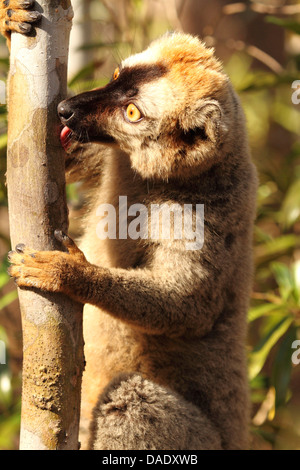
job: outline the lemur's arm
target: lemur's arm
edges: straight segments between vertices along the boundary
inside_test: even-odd
[[[10,47],[11,32],[15,31],[19,33],[26,34],[30,33],[32,29],[32,25],[41,19],[41,13],[33,10],[35,2],[34,0],[0,0],[0,33],[7,38],[7,42],[9,49]]]
[[[83,303],[89,303],[102,308],[115,317],[151,334],[165,334],[169,336],[180,336],[185,334],[204,335],[210,331],[222,308],[222,296],[218,294],[209,275],[201,280],[201,276],[190,281],[180,262],[180,269],[170,269],[161,265],[159,270],[141,269],[108,269],[90,264],[72,240],[58,231],[56,236],[68,250],[68,253],[56,251],[48,252],[38,252],[27,248],[23,245],[18,245],[15,252],[10,252],[9,257],[11,263],[10,274],[15,280],[19,287],[37,288],[46,291],[63,293]]]

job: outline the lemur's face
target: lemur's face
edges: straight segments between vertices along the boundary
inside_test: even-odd
[[[150,112],[142,98],[142,89],[145,84],[154,83],[167,74],[167,69],[162,63],[148,66],[118,67],[115,71],[111,81],[105,87],[81,94],[60,103],[58,110],[62,123],[72,130],[74,137],[87,142],[91,141],[103,143],[119,143],[126,142],[130,136],[138,135],[143,132],[153,124],[156,117]]]
[[[116,145],[130,154],[132,166],[144,176],[165,178],[187,174],[210,165],[208,155],[215,152],[220,135],[227,129],[226,120],[230,114],[230,110],[223,111],[223,105],[228,106],[228,101],[233,101],[227,78],[223,73],[219,62],[214,58],[212,50],[205,47],[198,39],[188,35],[176,34],[167,35],[156,41],[145,51],[127,59],[115,70],[111,82],[103,88],[81,94],[60,103],[58,110],[61,120],[65,127],[61,134],[63,145],[72,132],[72,138],[85,142],[91,141]]]

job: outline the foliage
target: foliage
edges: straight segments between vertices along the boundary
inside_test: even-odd
[[[253,58],[246,51],[235,51],[225,64],[228,73],[240,95],[247,118],[251,149],[258,171],[260,181],[257,205],[257,218],[254,236],[255,274],[252,298],[248,316],[249,324],[248,350],[249,364],[249,378],[253,408],[253,448],[300,448],[300,413],[296,412],[295,400],[300,397],[294,384],[299,378],[299,367],[292,363],[292,343],[300,337],[300,148],[299,137],[300,129],[299,108],[291,103],[292,83],[299,78],[300,61],[297,54],[290,54],[287,66],[282,73],[257,69],[254,65]],[[143,48],[149,40],[169,28],[168,20],[156,18],[146,6],[147,0],[126,0],[126,30],[111,9],[109,1],[92,2],[93,14],[93,26],[101,24],[102,34],[97,30],[97,40],[83,47],[94,52],[94,60],[78,73],[69,83],[73,93],[105,84],[102,71],[107,69],[109,50],[116,57],[126,54],[133,43],[138,51]],[[12,376],[9,367],[0,366],[0,449],[13,447],[19,420],[19,402],[14,391],[19,387],[18,380]],[[2,106],[0,113],[0,207],[7,204],[4,184],[6,140],[6,109]],[[300,33],[300,21],[270,16],[266,21],[287,32],[286,41],[293,35],[297,37]],[[3,288],[8,283],[7,262],[3,261],[0,271],[0,325],[1,321],[1,309],[7,308],[16,295],[15,291],[3,295]],[[80,200],[76,186],[72,185],[68,190],[69,201],[76,206]],[[113,23],[115,34],[108,40],[105,36],[108,26]],[[8,69],[5,60],[0,62],[3,77]],[[9,250],[8,240],[0,231],[0,238]],[[4,338],[5,332],[0,326],[0,339]]]
[[[253,156],[258,169],[260,181],[258,196],[257,218],[254,236],[255,254],[255,279],[251,305],[248,316],[249,324],[249,376],[255,413],[253,420],[253,434],[261,437],[264,444],[258,444],[264,448],[268,442],[271,448],[292,448],[299,449],[299,415],[297,422],[293,421],[294,406],[292,388],[293,380],[299,378],[299,367],[292,363],[293,343],[300,335],[300,148],[299,139],[300,127],[299,110],[292,103],[291,98],[292,92],[291,85],[299,76],[299,62],[297,56],[290,56],[286,70],[280,75],[268,72],[257,72],[252,68],[250,59],[242,60],[241,54],[235,54],[227,65],[228,71],[239,90],[248,121],[250,140]],[[300,31],[300,22],[271,17],[266,20],[299,35]],[[285,419],[289,421],[289,441],[284,435]],[[281,137],[281,143],[277,137],[277,132]]]

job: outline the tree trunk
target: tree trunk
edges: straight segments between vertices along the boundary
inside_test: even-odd
[[[56,111],[58,103],[66,97],[68,44],[72,15],[72,8],[69,0],[40,0],[36,8],[43,14],[42,22],[36,30],[36,36],[28,38],[16,33],[12,34],[11,66],[8,92],[9,102],[8,161],[7,176],[11,239],[13,249],[18,242],[38,250],[62,249],[54,237],[55,228],[68,232],[68,216],[65,194],[64,153],[59,142],[60,126]],[[48,294],[30,290],[20,290],[19,295],[22,319],[23,337],[23,375],[20,449],[25,450],[78,450],[78,438],[81,380],[83,368],[82,307],[62,295]]]

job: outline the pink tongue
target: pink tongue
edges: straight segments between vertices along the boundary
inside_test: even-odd
[[[72,133],[71,129],[69,129],[66,125],[61,132],[60,136],[60,140],[63,147],[66,150],[70,147],[71,143],[71,139],[69,138]]]

